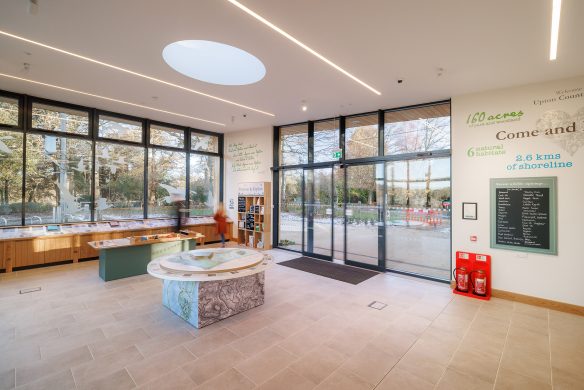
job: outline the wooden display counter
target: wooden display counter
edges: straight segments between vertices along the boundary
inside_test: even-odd
[[[116,239],[139,235],[148,235],[169,233],[177,231],[176,219],[173,224],[168,226],[143,226],[126,228],[122,227],[99,231],[90,231],[98,225],[105,225],[101,222],[80,224],[85,227],[79,231],[70,232],[65,227],[69,228],[76,225],[52,225],[63,229],[58,232],[47,232],[45,226],[16,227],[0,229],[0,269],[9,272],[16,268],[71,261],[76,263],[81,259],[95,258],[99,256],[99,251],[87,244],[90,242]],[[220,241],[216,228],[215,222],[210,218],[204,218],[199,222],[191,218],[191,223],[182,225],[181,229],[201,234],[205,236],[203,244]],[[233,222],[228,220],[228,232],[225,237],[228,241],[231,237]],[[146,220],[138,222],[148,223],[150,221]]]

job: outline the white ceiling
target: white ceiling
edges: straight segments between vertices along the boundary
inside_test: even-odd
[[[220,132],[283,124],[439,100],[466,93],[579,75],[583,73],[584,0],[563,0],[557,61],[549,61],[549,37],[552,0],[495,0],[485,1],[451,0],[436,1],[426,0],[240,0],[247,6],[381,92],[378,96],[346,77],[224,0],[177,0],[155,1],[133,0],[40,0],[38,15],[28,14],[28,0],[0,0],[0,29],[18,35],[273,113],[275,117],[267,116],[93,64],[0,35],[0,72],[224,123],[223,127],[0,77],[0,89],[38,96]],[[214,40],[241,48],[258,57],[267,67],[266,77],[258,83],[247,86],[217,86],[191,79],[176,72],[163,61],[161,52],[168,43],[187,39]],[[300,110],[302,99],[310,106],[306,113]],[[24,61],[32,65],[27,73],[22,71]],[[446,69],[441,77],[436,76],[438,67]],[[404,79],[400,86],[395,82]]]

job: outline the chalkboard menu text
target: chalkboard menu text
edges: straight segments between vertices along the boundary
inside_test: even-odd
[[[552,254],[557,254],[556,221],[556,177],[551,177],[537,178],[491,179],[491,247],[495,248]]]

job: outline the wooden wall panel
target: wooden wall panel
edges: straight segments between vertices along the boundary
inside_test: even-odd
[[[5,261],[5,256],[6,258],[5,251],[5,247],[4,242],[0,242],[0,269],[4,269],[6,268]]]

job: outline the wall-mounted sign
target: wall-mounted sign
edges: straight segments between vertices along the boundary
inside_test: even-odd
[[[253,182],[251,183],[239,183],[238,188],[238,196],[264,196],[264,182]]]
[[[490,239],[491,247],[495,248],[557,255],[557,196],[556,192],[557,182],[557,177],[535,177],[531,178],[511,178],[491,179],[490,183],[491,213],[491,235]]]
[[[477,220],[477,203],[462,202],[462,218],[464,219],[473,220]]]
[[[342,150],[338,149],[340,150],[333,151],[331,156],[333,160],[334,159],[341,159],[342,157]]]

